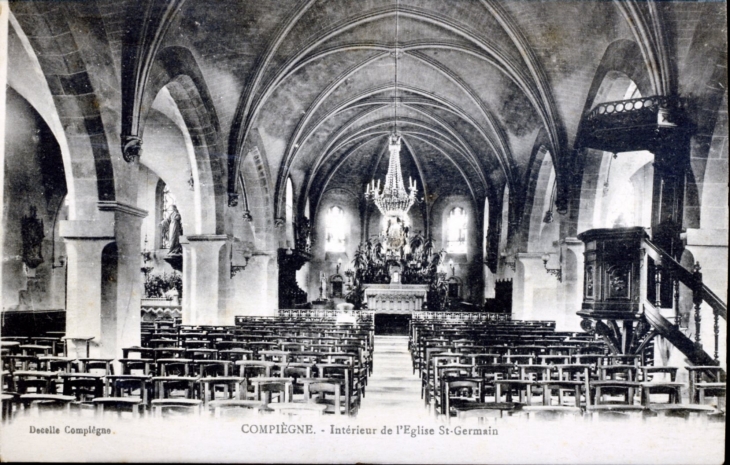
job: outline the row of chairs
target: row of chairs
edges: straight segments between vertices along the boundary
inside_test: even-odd
[[[688,367],[691,406],[682,403],[682,395],[688,385],[676,381],[678,368],[644,365],[642,355],[612,355],[601,342],[580,334],[562,334],[557,339],[549,328],[524,325],[514,322],[510,325],[498,324],[493,328],[483,325],[478,328],[445,322],[431,323],[412,328],[411,350],[414,361],[414,370],[418,370],[422,380],[422,396],[425,402],[438,413],[451,417],[460,415],[459,410],[476,408],[514,411],[518,406],[539,411],[592,412],[642,411],[647,410],[678,413],[717,412],[716,408],[705,405],[705,396],[718,396],[724,401],[725,389],[724,370],[719,367]],[[533,338],[536,332],[543,329],[540,342],[525,343],[525,334]],[[660,405],[656,402],[658,394],[667,395],[668,402]],[[495,341],[492,334],[499,334]]]
[[[331,322],[296,322],[273,319],[262,322],[258,318],[255,324],[232,327],[186,327],[163,325],[154,328],[146,342],[147,347],[124,348],[121,359],[68,358],[53,345],[29,347],[28,340],[4,341],[3,380],[3,412],[13,411],[11,405],[54,403],[95,405],[99,408],[130,409],[134,412],[170,408],[247,408],[257,402],[284,404],[312,404],[312,399],[330,406],[326,408],[313,407],[316,412],[355,415],[372,367],[373,325],[337,325]],[[309,407],[294,405],[292,411],[308,411]],[[121,368],[119,375],[114,372],[114,365]],[[206,344],[187,344],[192,341]]]

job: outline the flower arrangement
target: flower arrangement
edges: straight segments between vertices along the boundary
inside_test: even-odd
[[[346,301],[355,305],[355,309],[360,309],[364,296],[363,283],[380,284],[388,284],[390,280],[389,265],[400,265],[402,272],[402,284],[429,284],[428,300],[430,310],[443,310],[447,304],[445,275],[438,272],[439,264],[443,261],[444,251],[435,252],[431,238],[424,238],[418,233],[412,238],[406,242],[396,251],[389,249],[378,239],[361,243],[356,252],[353,262],[354,270],[345,271],[346,276],[352,279],[352,290],[346,297]]]
[[[166,293],[172,289],[176,289],[179,298],[182,298],[183,292],[182,278],[180,274],[175,272],[169,273],[171,274],[165,273],[152,275],[148,275],[144,283],[145,293],[145,298],[157,298],[164,297]]]

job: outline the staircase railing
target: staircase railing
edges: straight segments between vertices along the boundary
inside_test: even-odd
[[[661,307],[661,286],[662,276],[671,278],[673,289],[673,305],[675,312],[674,330],[670,333],[676,336],[680,326],[680,300],[679,283],[685,285],[692,293],[694,316],[694,353],[702,349],[702,325],[703,302],[712,309],[714,348],[713,359],[715,363],[719,363],[720,349],[720,319],[725,321],[723,328],[726,332],[727,305],[718,298],[703,282],[699,264],[695,265],[693,271],[687,270],[672,256],[648,239],[643,240],[643,249],[646,253],[646,259],[651,258],[654,262],[654,278],[656,302],[645,301],[644,309],[651,307],[650,311],[652,315],[646,316],[654,326],[661,330],[659,326],[666,326],[667,320],[660,316],[659,311]],[[706,357],[696,357],[703,360],[702,364],[708,362]],[[680,344],[684,344],[677,337],[673,338]],[[691,356],[687,351],[682,350],[686,355]],[[658,320],[657,315],[664,321]],[[675,341],[669,341],[676,345]]]

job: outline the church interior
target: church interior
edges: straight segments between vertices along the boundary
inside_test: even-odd
[[[725,2],[661,1],[370,0],[366,1],[16,0],[0,3],[0,77],[2,220],[2,414],[7,425],[28,415],[119,416],[140,422],[186,414],[214,418],[227,415],[364,417],[392,407],[447,423],[556,418],[725,421],[728,207],[727,27]]]

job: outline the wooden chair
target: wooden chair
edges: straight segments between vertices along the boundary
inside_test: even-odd
[[[77,360],[69,357],[53,356],[38,356],[38,366],[40,371],[47,371],[64,372],[68,373],[72,371]]]
[[[473,368],[471,365],[458,363],[449,364],[436,366],[434,380],[430,396],[433,401],[435,413],[445,413],[445,390],[444,385],[446,380],[454,378],[460,378],[465,379],[473,376]]]
[[[543,405],[537,406],[523,406],[522,411],[527,417],[530,420],[538,419],[543,420],[562,420],[566,418],[577,418],[583,416],[583,410],[579,407]]]
[[[203,402],[198,399],[176,398],[171,399],[168,398],[164,399],[155,399],[151,402],[154,417],[164,417],[164,412],[179,411],[191,412],[195,415],[201,415]]]
[[[321,404],[325,406],[323,413],[332,413],[338,416],[343,414],[348,415],[349,413],[347,404],[345,403],[343,394],[345,381],[341,379],[310,378],[300,380],[303,386],[305,402]]]
[[[217,418],[222,417],[224,412],[252,412],[259,413],[268,410],[266,403],[261,401],[229,399],[227,400],[214,400],[207,403],[208,408],[213,411],[213,416]]]
[[[454,378],[445,377],[443,380],[443,400],[441,413],[449,417],[456,415],[456,408],[467,404],[484,403],[484,397],[483,380],[478,378],[452,377]]]
[[[42,336],[38,337],[31,337],[30,339],[33,344],[43,345],[52,347],[49,355],[58,356],[65,356],[65,344],[61,337],[49,336]]]
[[[216,387],[221,387],[226,396],[226,400],[234,399],[242,401],[243,393],[245,389],[246,378],[227,376],[214,376],[201,378],[197,381],[201,384],[200,390],[202,399],[205,405],[212,401],[216,400]]]
[[[253,355],[253,351],[241,348],[237,348],[233,348],[225,349],[219,349],[219,358],[222,360],[226,360],[234,362],[241,360],[252,360]]]
[[[93,398],[104,396],[106,380],[106,375],[101,373],[86,373],[81,372],[77,373],[62,373],[59,375],[63,383],[63,394],[69,396],[74,396],[81,403],[90,402]]]
[[[558,396],[558,406],[563,406],[565,402],[565,393],[572,393],[574,407],[581,407],[581,394],[585,395],[585,404],[590,406],[590,388],[589,383],[591,379],[590,372],[592,366],[583,364],[567,364],[565,365],[553,365],[552,367],[557,376],[551,376],[539,383],[543,388],[543,405],[548,406],[552,405],[552,393],[557,390]]]
[[[14,383],[19,394],[28,394],[32,393],[43,394],[56,394],[56,388],[55,381],[58,377],[58,372],[30,371],[15,371],[11,374],[14,378]]]
[[[278,402],[291,402],[293,391],[293,378],[273,378],[259,377],[246,380],[254,387],[254,400],[263,401],[269,405],[275,397]]]
[[[247,383],[243,392],[242,399],[246,400],[254,396],[253,386],[250,382],[251,379],[261,377],[271,377],[276,368],[276,364],[273,362],[266,362],[258,360],[244,360],[242,361],[237,361],[236,364],[238,371],[237,375],[247,380]]]
[[[359,393],[353,381],[353,372],[352,367],[341,364],[318,364],[319,378],[333,378],[343,380],[344,400],[347,409],[348,415],[355,415],[359,409],[360,403],[360,398]]]
[[[640,384],[634,381],[612,380],[599,380],[597,381],[591,380],[589,387],[592,392],[592,406],[604,404],[634,405],[634,394],[640,388]],[[610,401],[604,399],[604,395],[610,395],[615,396],[623,396],[619,401],[614,400]]]
[[[141,399],[143,407],[149,406],[152,388],[151,376],[147,375],[110,375],[106,377],[107,383],[107,390],[103,397],[110,398],[125,398],[129,397]]]
[[[322,404],[300,403],[290,403],[281,403],[269,404],[268,408],[276,412],[281,415],[285,415],[289,417],[314,416],[319,416],[323,415],[328,406]]]
[[[161,359],[178,358],[182,358],[185,351],[185,348],[173,347],[160,347],[153,349],[155,362],[157,362]]]
[[[491,419],[502,418],[506,415],[512,415],[518,412],[522,409],[522,405],[517,403],[493,402],[487,402],[485,403],[472,403],[453,408],[456,412],[456,417],[460,420],[464,420],[470,418],[477,418],[479,424],[483,424],[486,419]]]
[[[15,353],[17,354],[3,354],[3,363],[9,371],[14,372],[18,370],[21,371],[40,371],[41,366],[39,357],[35,355],[24,355]]]
[[[202,377],[223,376],[230,376],[232,373],[233,362],[226,360],[204,359],[200,360],[193,360],[191,363],[191,373]]]
[[[95,415],[100,418],[102,418],[110,411],[115,411],[120,417],[123,411],[131,411],[133,418],[139,418],[143,411],[145,403],[142,398],[136,397],[99,397],[93,399],[92,402],[95,408]]]
[[[660,417],[678,417],[686,419],[697,419],[703,417],[710,417],[719,413],[719,411],[710,405],[690,404],[682,404],[677,403],[673,404],[651,404],[647,406],[650,412]]]
[[[71,413],[71,404],[75,401],[75,397],[64,395],[36,393],[38,394],[24,394],[20,395],[20,402],[24,407],[24,409],[30,409],[35,410],[36,414],[39,414],[41,406],[46,407],[52,406],[61,407],[64,413],[64,417]]]
[[[707,396],[718,397],[718,407],[721,399],[724,400],[726,396],[726,374],[724,368],[717,366],[686,366],[689,374],[689,383],[690,403],[697,404],[704,404]]]
[[[515,392],[519,398],[519,403],[528,405],[532,403],[532,387],[536,385],[536,382],[529,380],[509,379],[493,380],[491,383],[494,388],[494,394],[495,402],[502,402],[502,393],[505,397],[504,403],[512,403]]]
[[[196,390],[198,377],[182,376],[157,376],[150,379],[153,386],[153,393],[155,400],[164,399],[169,398],[174,391],[184,391],[184,396],[189,399],[192,399],[196,397]]]
[[[686,388],[686,384],[679,382],[666,381],[662,382],[644,382],[640,383],[642,404],[648,408],[651,404],[651,394],[668,394],[668,404],[681,404],[682,398],[682,389]]]
[[[593,422],[602,418],[625,419],[631,419],[644,418],[648,410],[644,406],[628,404],[594,404],[586,406],[586,413],[590,414]]]
[[[427,406],[434,402],[434,397],[439,389],[437,387],[439,382],[437,366],[451,364],[458,364],[460,360],[461,354],[452,352],[434,351],[427,350],[426,354],[426,366],[425,373],[422,373],[422,381],[421,386],[422,396]]]
[[[22,355],[30,356],[49,355],[54,355],[52,346],[35,344],[24,344],[17,347],[21,351]]]
[[[99,373],[103,375],[114,375],[114,369],[113,364],[114,359],[108,358],[78,358],[78,363],[79,367],[78,371],[85,373]]]
[[[8,422],[13,419],[14,413],[14,406],[18,401],[19,396],[17,394],[3,393],[0,396],[0,403],[1,421],[4,423]]]
[[[156,364],[159,376],[190,376],[192,373],[191,367],[193,363],[193,359],[181,358],[161,358],[156,361]]]
[[[494,391],[492,381],[502,379],[511,379],[516,372],[516,366],[512,364],[489,364],[485,365],[477,365],[473,367],[473,374],[481,378],[484,382],[485,396],[490,390],[492,398],[494,395]]]

